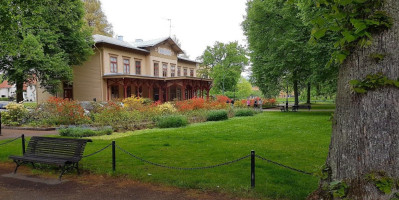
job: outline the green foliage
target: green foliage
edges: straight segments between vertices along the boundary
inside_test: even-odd
[[[28,115],[28,111],[23,104],[21,104],[12,102],[8,104],[4,107],[8,110],[6,112],[2,112],[1,115],[1,119],[3,124],[8,125],[17,126],[22,124],[26,119]]]
[[[213,90],[221,91],[223,93],[227,91],[233,91],[239,79],[244,68],[248,63],[247,53],[245,48],[236,42],[232,42],[225,44],[220,42],[216,42],[213,47],[207,46],[206,50],[203,53],[199,58],[202,63],[201,69],[197,72],[203,76],[208,76],[213,79]]]
[[[343,181],[334,181],[330,183],[329,186],[330,191],[334,198],[341,198],[345,197],[348,191],[349,186]]]
[[[390,194],[395,185],[394,180],[388,176],[385,172],[373,172],[371,173],[366,175],[366,180],[373,182],[378,189],[385,194]]]
[[[162,128],[167,128],[182,127],[187,125],[188,123],[188,121],[186,117],[181,115],[168,115],[170,116],[166,116],[160,117],[157,121],[157,127]]]
[[[4,78],[11,83],[17,83],[17,102],[22,101],[22,91],[23,83],[34,80],[39,80],[41,86],[51,93],[56,93],[63,81],[68,82],[72,80],[72,71],[71,66],[78,65],[84,62],[93,52],[92,48],[93,40],[91,32],[83,20],[84,12],[82,0],[72,0],[68,1],[58,0],[25,1],[3,0],[0,4],[0,45],[0,69],[4,74]]]
[[[228,118],[228,114],[226,110],[213,110],[215,111],[210,111],[207,115],[207,121],[216,121],[227,120]]]
[[[238,109],[236,110],[235,111],[235,116],[239,117],[240,116],[252,116],[257,113],[252,109]]]
[[[330,177],[332,172],[331,173],[331,168],[325,165],[323,165],[320,170],[315,174],[320,177],[321,180],[325,180],[329,178]]]
[[[383,60],[385,58],[386,54],[373,53],[371,54],[370,55],[370,56],[374,61],[378,63],[379,62]]]
[[[107,128],[98,130],[94,130],[87,128],[73,127],[75,128],[65,128],[59,129],[59,133],[61,136],[70,137],[88,137],[95,136],[108,135],[112,134],[113,130],[111,128]]]
[[[83,0],[85,9],[85,14],[84,18],[87,25],[93,29],[93,34],[98,34],[112,37],[113,35],[112,24],[108,23],[107,19],[101,8],[101,4],[100,0]]]
[[[316,0],[316,5],[324,11],[317,18],[312,21],[314,27],[312,31],[312,40],[318,40],[323,37],[326,36],[327,32],[334,32],[336,35],[334,46],[337,50],[333,54],[330,62],[342,63],[350,53],[352,48],[358,46],[364,47],[372,44],[372,34],[379,33],[392,27],[393,23],[392,18],[388,16],[386,12],[380,10],[382,5],[382,0],[344,0],[338,1],[320,0]]]
[[[291,4],[289,1],[275,0],[252,0],[247,2],[247,16],[242,24],[244,32],[248,39],[252,67],[251,82],[258,87],[266,97],[274,97],[278,95],[281,90],[294,82],[299,82],[300,87],[306,83],[318,83],[324,87],[336,86],[337,69],[335,65],[328,68],[324,67],[330,58],[333,50],[330,37],[316,44],[309,43],[311,29],[310,22],[311,18],[304,16],[305,8],[298,0]],[[307,16],[313,16],[317,14],[310,12],[318,9],[310,7],[310,2],[306,7]]]
[[[368,91],[387,86],[393,86],[399,88],[399,77],[398,80],[391,80],[389,79],[380,72],[381,73],[367,75],[365,79],[361,81],[362,80],[352,80],[348,83],[351,85],[354,92],[360,94],[367,93],[367,91]]]

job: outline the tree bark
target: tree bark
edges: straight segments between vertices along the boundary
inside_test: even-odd
[[[25,82],[18,80],[16,82],[16,102],[19,103],[17,102],[22,102],[23,100],[23,83]]]
[[[366,180],[365,176],[373,172],[383,172],[396,181],[399,177],[399,89],[391,86],[369,91],[365,94],[354,94],[348,82],[355,79],[364,80],[367,75],[381,72],[390,79],[397,80],[399,76],[399,11],[399,0],[384,0],[383,8],[394,20],[394,26],[389,30],[374,36],[373,44],[366,48],[359,48],[350,55],[340,68],[339,73],[335,116],[333,122],[332,138],[326,165],[331,169],[329,178],[320,182],[320,188],[334,181],[345,181],[349,186],[346,198],[358,200],[390,200],[398,190],[394,185],[390,194],[385,194],[377,189],[376,185],[371,181]],[[385,58],[378,63],[369,57],[373,53],[386,54]]]
[[[299,104],[299,100],[298,95],[299,97],[298,92],[298,80],[294,80],[293,85],[294,89],[293,87],[294,91],[295,105],[298,105]]]
[[[307,104],[311,104],[311,85],[309,81],[307,84]]]

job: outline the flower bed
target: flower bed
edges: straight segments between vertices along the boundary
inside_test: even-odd
[[[165,102],[167,103],[153,102],[148,99],[135,97],[134,96],[121,101],[99,102],[81,102],[52,97],[46,102],[38,105],[36,109],[29,111],[22,104],[12,103],[7,106],[7,111],[3,115],[3,120],[5,124],[15,126],[52,127],[56,127],[64,125],[81,125],[99,127],[110,126],[115,131],[121,131],[134,130],[146,128],[161,127],[174,127],[183,126],[189,123],[193,123],[204,122],[211,119],[209,117],[217,113],[226,113],[228,117],[235,117],[235,111],[230,104],[231,100],[225,96],[217,96],[215,100],[208,100],[201,98],[195,98],[183,101]],[[246,103],[242,103],[244,101],[236,101],[236,108],[242,107],[246,108]],[[226,119],[225,114],[223,119]]]

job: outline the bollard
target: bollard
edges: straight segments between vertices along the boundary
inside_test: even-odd
[[[22,141],[22,152],[24,156],[25,153],[25,137],[23,133],[21,137]]]
[[[251,152],[251,187],[254,188],[255,188],[255,152],[253,149]]]
[[[112,141],[112,169],[114,173],[116,169],[116,164],[115,149],[115,141]]]

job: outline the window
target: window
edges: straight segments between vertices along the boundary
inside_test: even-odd
[[[158,77],[159,75],[159,63],[154,63],[154,76]]]
[[[136,75],[140,75],[141,73],[141,61],[135,61],[136,71]]]
[[[117,57],[115,57],[111,56],[110,59],[110,72],[113,73],[117,73]]]
[[[190,69],[190,76],[193,77],[194,77],[194,69]]]
[[[175,65],[171,65],[171,77],[175,77],[175,70],[176,66]]]
[[[163,77],[167,77],[167,63],[163,63],[162,70],[162,75]]]
[[[124,59],[123,61],[124,65],[124,69],[123,70],[124,74],[130,74],[130,63],[129,59]]]
[[[187,70],[187,68],[184,68],[183,73],[184,71],[184,76],[187,76],[188,75]]]
[[[181,76],[181,66],[178,66],[177,71],[177,76]]]

